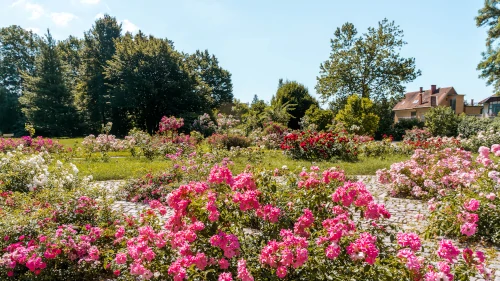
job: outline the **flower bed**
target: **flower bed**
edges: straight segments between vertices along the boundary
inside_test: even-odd
[[[430,199],[428,202],[430,214],[426,231],[428,238],[436,235],[454,237],[464,240],[474,240],[483,239],[496,244],[500,244],[500,216],[498,212],[500,205],[497,188],[500,183],[499,167],[490,157],[491,153],[500,156],[500,145],[494,144],[491,149],[481,146],[479,156],[474,159],[471,152],[459,149],[446,148],[438,152],[434,152],[417,149],[411,159],[407,161],[393,164],[389,170],[381,170],[377,172],[379,182],[386,184],[390,187],[392,196],[405,197],[409,196],[421,199]]]
[[[39,152],[46,151],[52,153],[56,153],[64,151],[63,146],[56,141],[49,138],[44,138],[40,136],[36,138],[32,138],[29,136],[24,136],[19,139],[5,138],[0,138],[0,153],[10,151],[17,149],[21,144],[23,150],[27,152]]]
[[[294,132],[286,134],[280,148],[285,151],[287,155],[295,159],[323,159],[328,160],[334,158],[345,160],[353,160],[357,158],[359,145],[364,142],[372,140],[372,138],[347,134],[346,132],[335,133],[331,132],[320,132],[303,131],[299,132]]]
[[[206,178],[191,181],[186,177],[185,182],[170,192],[157,192],[157,199],[147,198],[149,206],[136,218],[114,212],[105,190],[92,189],[85,185],[77,185],[70,189],[54,187],[31,192],[4,192],[0,194],[0,238],[0,279],[41,280],[228,280],[341,280],[394,280],[395,275],[399,280],[438,280],[442,278],[465,280],[478,274],[491,280],[491,271],[485,267],[484,253],[470,249],[459,250],[451,241],[442,240],[429,255],[423,255],[420,238],[416,234],[400,232],[386,220],[391,215],[382,204],[376,203],[364,184],[348,180],[343,171],[333,168],[322,170],[314,166],[297,174],[287,171],[247,170],[235,176],[226,165],[214,165]],[[157,183],[153,177],[146,177],[141,181],[147,185],[141,192],[151,193],[167,179],[159,177]],[[169,208],[174,211],[172,216],[165,217]]]

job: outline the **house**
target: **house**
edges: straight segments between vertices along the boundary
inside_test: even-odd
[[[487,98],[479,102],[479,103],[483,105],[482,116],[483,117],[488,117],[492,118],[497,116],[500,111],[500,96],[491,96]]]
[[[421,86],[419,91],[411,92],[406,93],[404,99],[397,103],[393,109],[395,113],[394,122],[397,122],[401,119],[417,118],[423,121],[425,113],[432,107],[441,106],[449,106],[458,114],[464,113],[468,115],[480,115],[482,112],[482,106],[474,105],[474,101],[472,100],[470,105],[464,102],[464,95],[459,95],[453,87],[436,88],[436,85],[431,85],[431,89],[425,90]]]

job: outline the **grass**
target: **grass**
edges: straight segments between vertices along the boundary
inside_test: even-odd
[[[112,158],[107,162],[95,161],[91,161],[83,159],[73,159],[72,162],[77,166],[80,171],[80,174],[85,176],[92,175],[95,180],[120,180],[134,178],[138,178],[150,172],[158,172],[163,171],[172,165],[170,161],[162,160],[156,160],[150,161],[143,158],[139,159],[130,157],[125,158]]]
[[[333,167],[338,167],[344,170],[349,175],[374,175],[378,169],[389,168],[391,164],[409,159],[409,156],[397,155],[390,155],[385,159],[361,157],[356,162],[336,161],[317,161],[295,160],[288,157],[278,150],[266,150],[258,162],[251,161],[246,157],[237,157],[232,159],[234,163],[233,172],[238,173],[244,170],[247,165],[257,166],[261,168],[270,169],[280,168],[286,166],[292,171],[300,171],[303,167],[308,168],[313,165],[316,165],[323,169]],[[161,172],[171,167],[172,163],[170,160],[158,159],[151,161],[144,158],[133,158],[128,150],[121,152],[112,152],[108,153],[111,158],[108,162],[103,162],[98,160],[76,159],[70,160],[79,168],[81,175],[92,175],[95,180],[121,180],[140,177],[150,172]],[[57,140],[66,147],[76,148],[81,146],[82,138],[63,138]],[[95,153],[95,159],[99,159],[99,154]]]
[[[409,159],[409,156],[396,155],[392,155],[384,159],[361,157],[356,162],[336,161],[317,161],[295,160],[285,156],[281,151],[267,150],[265,153],[261,163],[257,164],[262,168],[271,169],[280,168],[285,165],[292,171],[300,171],[303,167],[308,168],[313,165],[317,165],[322,169],[333,167],[338,167],[343,170],[349,175],[374,175],[378,169],[389,168],[391,164]],[[242,157],[238,157],[232,161],[235,163],[234,172],[240,172],[244,170],[247,164],[249,164],[248,159]]]

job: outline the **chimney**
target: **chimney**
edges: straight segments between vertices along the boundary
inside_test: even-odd
[[[437,93],[436,92],[436,85],[431,85],[431,94]]]
[[[471,99],[471,106],[474,106],[474,99]]]
[[[419,104],[423,104],[423,100],[422,96],[423,96],[421,92],[419,95]]]
[[[423,91],[423,87],[420,87],[420,93],[424,92]]]

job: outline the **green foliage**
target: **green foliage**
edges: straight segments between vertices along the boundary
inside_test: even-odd
[[[136,127],[152,133],[158,129],[158,121],[164,116],[174,116],[183,117],[187,124],[191,124],[200,115],[210,110],[206,89],[199,88],[197,77],[189,72],[187,67],[184,63],[182,55],[174,49],[171,41],[164,39],[159,39],[152,36],[147,37],[140,33],[134,36],[126,34],[116,45],[116,53],[108,63],[105,69],[105,76],[112,88],[111,95],[111,103],[115,114],[114,123],[119,122],[118,128],[125,131],[116,133],[123,136],[130,127]]]
[[[83,50],[81,51],[82,61],[84,61],[81,72],[81,80],[78,86],[79,97],[78,101],[84,114],[84,121],[92,132],[98,131],[101,125],[113,120],[116,125],[115,128],[126,127],[113,118],[115,114],[111,113],[110,81],[105,77],[104,72],[107,65],[107,61],[111,59],[115,53],[115,40],[119,39],[121,35],[121,26],[115,18],[105,14],[104,16],[96,20],[91,29],[84,34]]]
[[[309,107],[309,108],[305,113],[304,118],[306,119],[302,121],[307,121],[308,124],[313,124],[315,125],[317,130],[321,131],[325,130],[331,125],[334,118],[334,113],[330,110],[325,110],[314,104]]]
[[[26,81],[25,86],[26,90],[20,100],[23,106],[22,110],[28,120],[35,128],[40,135],[61,136],[72,136],[76,131],[76,111],[73,98],[65,82],[61,59],[56,48],[56,43],[48,30],[45,40],[40,42],[41,50],[41,54],[37,58],[36,65],[36,69],[32,76],[26,73],[23,77]]]
[[[18,100],[22,93],[24,80],[23,73],[30,75],[33,74],[35,67],[35,58],[39,50],[38,45],[39,41],[39,37],[30,31],[25,30],[15,24],[11,26],[0,29],[0,131],[4,133],[12,133],[23,134],[24,116],[21,110],[21,106]]]
[[[291,104],[288,102],[286,103],[275,103],[275,104],[265,108],[263,112],[260,115],[260,119],[265,123],[269,122],[273,122],[281,124],[287,126],[293,117],[291,113],[295,108],[296,104]]]
[[[407,130],[410,130],[416,128],[422,129],[424,127],[425,123],[419,119],[417,118],[413,118],[409,119],[399,119],[397,123],[395,123],[389,133],[393,136],[394,140],[398,141],[402,140],[405,135]]]
[[[251,144],[250,140],[244,136],[236,135],[216,134],[214,134],[207,138],[206,139],[207,143],[213,148],[224,148],[229,150],[229,149],[238,147],[242,148],[246,148],[250,146]]]
[[[491,124],[493,120],[489,118],[478,118],[474,116],[469,116],[462,114],[459,119],[458,127],[457,130],[458,134],[465,138],[469,138],[475,135],[481,131],[487,131]]]
[[[430,109],[425,115],[425,125],[432,134],[434,136],[456,136],[459,122],[459,117],[455,113],[451,107],[439,106]]]
[[[230,103],[233,99],[231,76],[230,72],[220,67],[217,58],[213,55],[209,54],[208,49],[203,52],[197,50],[195,53],[187,57],[186,61],[189,69],[199,77],[200,81],[208,86],[207,98],[210,102],[210,107],[213,109],[217,109],[224,103]]]
[[[363,135],[368,135],[372,136],[375,132],[378,126],[380,118],[373,113],[373,104],[371,100],[367,98],[361,98],[357,95],[352,95],[347,99],[347,103],[344,108],[338,112],[335,118],[336,121],[344,123],[344,124],[349,132],[358,134]]]
[[[405,90],[404,84],[412,81],[421,74],[420,70],[416,70],[414,58],[402,58],[398,52],[407,43],[402,39],[403,31],[393,22],[384,19],[378,23],[378,28],[370,27],[366,33],[360,35],[352,23],[345,23],[341,28],[337,28],[331,41],[332,50],[329,59],[320,65],[320,74],[317,78],[316,90],[324,100],[331,99],[336,112],[345,106],[350,95],[357,94],[365,98],[372,98],[376,103],[385,98],[400,98]]]
[[[500,17],[499,0],[484,0],[484,7],[478,11],[478,15],[476,18],[476,25],[479,27],[487,27],[488,29],[486,43],[486,51],[482,53],[482,59],[476,68],[481,71],[480,77],[486,79],[487,79],[487,85],[492,85],[497,93],[500,93],[500,70],[498,67],[498,61],[500,58],[500,50],[497,45],[498,41],[497,41],[500,36]]]
[[[279,87],[276,93],[273,97],[271,101],[271,106],[283,105],[284,104],[289,104],[293,105],[293,109],[289,111],[292,117],[287,124],[289,128],[294,129],[300,129],[299,123],[300,119],[304,116],[307,110],[313,105],[319,106],[317,102],[309,93],[307,88],[303,85],[295,81],[287,81],[283,82],[281,78],[280,80]]]

